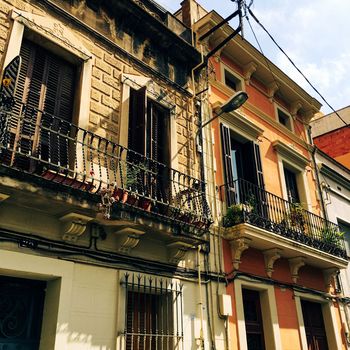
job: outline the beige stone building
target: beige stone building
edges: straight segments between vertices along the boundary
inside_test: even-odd
[[[96,1],[92,0],[37,0],[0,0],[0,56],[2,70],[0,128],[0,348],[28,350],[113,349],[196,349],[211,341],[224,348],[224,320],[219,319],[214,290],[219,291],[207,272],[201,285],[201,273],[209,271],[208,231],[211,219],[200,171],[201,160],[195,149],[196,126],[200,121],[202,108],[193,97],[194,85],[200,83],[200,78],[194,79],[193,68],[200,63],[200,53],[191,46],[191,31],[177,19],[151,0]],[[205,253],[201,258],[198,247],[202,247]]]

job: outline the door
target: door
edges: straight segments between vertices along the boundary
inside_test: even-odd
[[[308,346],[308,350],[328,350],[328,346],[323,317],[322,310],[322,304],[303,300],[301,302],[305,330],[307,339]]]
[[[39,348],[44,301],[46,282],[0,276],[0,349],[13,350],[38,350]]]
[[[245,323],[247,340],[247,346],[248,350],[265,350],[264,334],[262,318],[261,309],[260,299],[260,295],[258,291],[243,289],[242,291]]]
[[[284,170],[286,185],[288,200],[289,201],[293,203],[300,203],[300,199],[297,186],[296,174],[285,167]]]

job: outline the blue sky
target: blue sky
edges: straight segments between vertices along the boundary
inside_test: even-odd
[[[310,0],[306,1],[290,0],[254,0],[252,9],[261,22],[265,26],[280,45],[333,107],[337,109],[350,105],[350,0]],[[329,114],[330,110],[315,92],[311,90],[303,78],[286,59],[281,52],[276,49],[271,41],[251,18],[251,23],[266,56],[313,96],[323,104],[322,111]],[[201,5],[208,10],[214,9],[224,17],[236,10],[236,4],[230,0],[197,0]],[[159,3],[172,12],[179,8],[181,0],[158,0]],[[245,22],[245,37],[256,47],[256,42],[246,21]]]

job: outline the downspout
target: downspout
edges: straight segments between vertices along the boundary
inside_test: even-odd
[[[323,213],[323,217],[327,220],[328,220],[328,216],[326,210],[325,204],[324,202],[322,189],[320,183],[319,175],[319,171],[317,165],[315,156],[316,150],[316,146],[314,145],[311,133],[311,128],[310,124],[307,128],[309,140],[309,142],[312,147],[311,156],[313,168],[315,169],[315,176],[317,188],[320,195],[320,197],[321,209]]]
[[[204,324],[203,317],[203,302],[201,284],[201,274],[200,259],[200,255],[201,247],[199,244],[197,252],[197,258],[198,276],[198,280],[199,296],[199,300],[198,305],[200,309],[200,335],[199,339],[200,343],[200,347],[202,350],[206,349],[204,347],[204,333],[203,328],[204,330],[203,322]]]

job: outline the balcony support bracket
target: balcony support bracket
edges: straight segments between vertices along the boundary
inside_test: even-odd
[[[194,247],[191,244],[179,241],[177,241],[167,244],[168,252],[168,259],[170,263],[174,264],[178,264],[184,258],[187,251]]]
[[[238,238],[234,240],[230,241],[231,250],[232,256],[232,260],[233,266],[235,270],[238,270],[241,262],[241,257],[244,251],[249,248],[249,245],[252,239],[243,237],[242,238]]]
[[[263,251],[265,263],[265,268],[267,276],[270,278],[272,277],[272,274],[274,270],[273,268],[275,261],[281,258],[282,250],[277,248],[273,248],[271,249],[270,249]]]
[[[329,269],[324,269],[323,272],[325,282],[325,286],[326,286],[328,292],[330,292],[330,288],[332,287],[332,282],[334,281],[334,277],[339,273],[339,269],[337,268],[327,268]]]
[[[88,223],[94,219],[92,218],[81,214],[75,213],[69,213],[58,219],[61,221],[62,239],[67,242],[76,242],[81,235],[85,232]]]
[[[290,267],[290,269],[292,277],[292,281],[295,283],[297,283],[299,276],[299,271],[301,267],[305,265],[305,257],[296,257],[288,259]]]
[[[117,236],[117,243],[118,251],[125,254],[130,254],[131,250],[135,248],[138,245],[141,238],[145,233],[145,232],[138,229],[127,227],[115,232]]]

